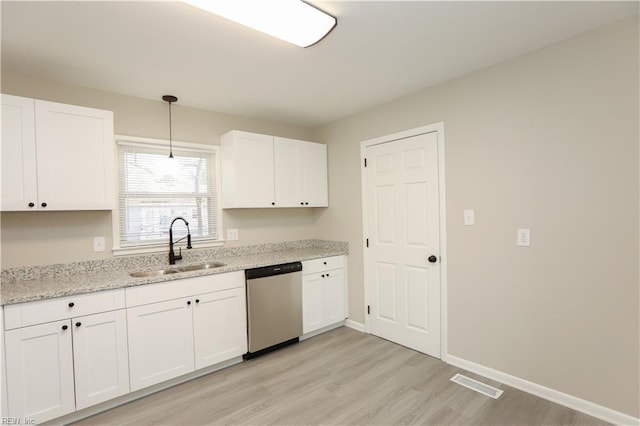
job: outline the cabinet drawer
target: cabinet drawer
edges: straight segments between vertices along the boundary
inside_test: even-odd
[[[81,316],[125,308],[124,289],[113,290],[62,297],[51,299],[8,305],[4,307],[5,330],[28,326]]]
[[[344,268],[344,255],[336,256],[329,257],[310,260],[302,262],[303,266],[303,275],[315,273],[333,269]]]
[[[232,288],[245,287],[244,271],[238,271],[227,273],[215,274],[191,278],[187,278],[168,282],[126,288],[126,303],[127,307],[137,306],[191,296],[199,294],[223,290]]]

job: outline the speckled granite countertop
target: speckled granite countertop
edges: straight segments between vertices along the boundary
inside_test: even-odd
[[[126,256],[100,261],[92,261],[36,267],[13,268],[1,271],[0,304],[5,305],[127,287],[241,270],[296,261],[301,261],[348,253],[348,245],[344,242],[317,240],[304,240],[284,243],[266,244],[232,248],[223,248],[183,251],[184,260],[180,262],[178,266],[216,261],[224,263],[223,267],[151,277],[135,278],[130,276],[129,272],[159,269],[168,267],[165,253],[142,256]]]

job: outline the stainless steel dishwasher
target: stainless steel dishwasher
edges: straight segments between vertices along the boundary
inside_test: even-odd
[[[298,341],[302,333],[302,262],[289,263],[246,270],[248,343],[249,351],[244,358],[251,358]]]

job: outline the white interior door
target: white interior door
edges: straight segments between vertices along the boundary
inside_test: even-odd
[[[367,162],[364,186],[366,227],[368,242],[365,265],[368,282],[368,326],[371,333],[435,357],[440,357],[440,246],[438,162],[438,132],[432,132],[369,146],[365,150]]]

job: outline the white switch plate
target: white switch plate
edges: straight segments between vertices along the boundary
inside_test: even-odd
[[[475,215],[474,210],[464,210],[464,225],[470,226],[475,225]]]
[[[530,229],[526,228],[520,228],[518,229],[517,230],[517,245],[520,246],[529,247],[531,242],[530,231]]]
[[[238,229],[228,229],[227,232],[227,240],[230,241],[235,241],[239,239],[239,236]]]
[[[105,250],[105,237],[103,236],[93,237],[93,251],[96,252],[104,252]]]

